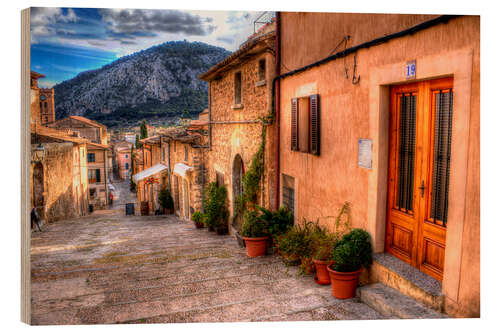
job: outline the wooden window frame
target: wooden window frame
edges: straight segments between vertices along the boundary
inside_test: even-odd
[[[320,98],[319,94],[310,95],[298,98],[293,98],[291,102],[292,103],[291,110],[291,150],[310,154],[318,156],[320,155],[321,122],[321,117]],[[300,137],[300,106],[299,99],[304,99],[307,98],[309,103],[308,110],[308,140],[306,149],[301,150]]]

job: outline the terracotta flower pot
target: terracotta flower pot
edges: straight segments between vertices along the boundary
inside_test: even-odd
[[[266,253],[266,245],[268,237],[264,237],[255,237],[257,238],[242,237],[245,242],[247,255],[249,257],[253,257],[264,256]]]
[[[352,272],[340,272],[334,271],[328,264],[327,269],[331,280],[332,294],[334,298],[341,299],[346,299],[354,297],[355,293],[359,280],[362,268],[356,271]]]
[[[327,285],[331,283],[331,281],[329,273],[327,269],[327,266],[331,264],[331,262],[313,259],[313,262],[315,266],[316,270],[315,278],[315,282],[321,285]]]
[[[194,222],[194,223],[196,227],[196,228],[200,229],[205,227],[204,226],[203,222]]]

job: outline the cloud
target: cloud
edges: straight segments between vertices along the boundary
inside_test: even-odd
[[[202,18],[201,16],[190,13],[177,10],[153,10],[131,9],[98,9],[100,13],[108,31],[111,35],[115,34],[127,34],[150,33],[152,37],[159,33],[180,33],[193,36],[204,36],[208,35],[214,31],[216,27],[212,23],[212,18]]]

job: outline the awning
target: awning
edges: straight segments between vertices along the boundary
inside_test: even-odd
[[[133,179],[136,183],[144,179],[153,175],[161,172],[169,168],[165,165],[161,163],[159,163],[138,173],[134,175],[133,174]]]
[[[182,177],[184,177],[185,176],[187,172],[191,171],[194,168],[192,167],[182,163],[176,163],[174,167],[174,173]]]

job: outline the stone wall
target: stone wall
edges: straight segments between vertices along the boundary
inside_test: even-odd
[[[79,185],[74,183],[74,154],[79,155],[78,148],[71,143],[44,143],[46,150],[45,158],[43,162],[44,208],[41,212],[41,218],[48,222],[75,217],[81,215],[81,203],[85,204],[85,192],[83,188],[78,198],[74,192],[74,185]],[[31,171],[31,178],[33,183],[33,164]]]
[[[222,78],[210,82],[210,99],[212,130],[212,144],[207,163],[208,178],[207,183],[215,181],[217,172],[224,175],[224,183],[227,187],[230,213],[234,217],[233,170],[233,165],[237,154],[242,158],[244,172],[250,168],[252,158],[257,151],[261,143],[262,123],[258,118],[268,116],[271,112],[272,90],[271,84],[275,74],[275,65],[274,58],[268,51],[257,55],[240,65],[223,73]],[[267,131],[264,162],[265,168],[261,192],[258,199],[258,204],[267,207],[271,207],[273,194],[275,162],[274,126],[270,126]],[[241,107],[234,107],[234,78],[236,72],[241,72],[242,78],[242,100]],[[259,77],[259,62],[262,58],[266,60],[266,78],[263,82]]]

